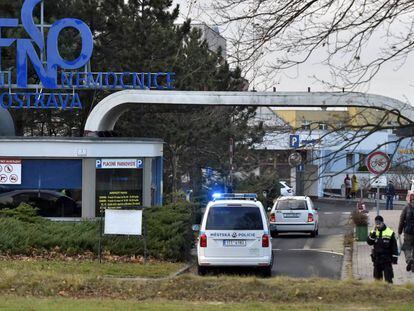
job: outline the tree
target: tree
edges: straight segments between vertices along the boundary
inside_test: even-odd
[[[239,63],[243,69],[252,68],[255,62],[267,68],[266,74],[277,74],[286,69],[297,66],[308,61],[313,55],[322,58],[322,63],[329,66],[331,73],[331,82],[323,81],[331,87],[352,88],[370,81],[386,63],[393,61],[397,63],[396,67],[403,66],[407,57],[412,54],[414,47],[414,33],[411,16],[414,10],[414,1],[364,0],[337,1],[333,0],[283,0],[279,1],[267,0],[217,0],[214,5],[215,11],[219,16],[222,24],[230,25],[233,30],[232,34],[233,55],[235,62]]]
[[[95,48],[91,63],[91,71],[124,72],[150,72],[167,71],[176,73],[176,88],[180,90],[222,90],[230,91],[241,90],[245,82],[238,68],[232,70],[222,57],[220,51],[210,51],[206,42],[201,40],[201,32],[191,28],[191,21],[187,21],[180,25],[175,24],[179,11],[177,6],[173,8],[171,0],[130,0],[92,1],[72,0],[45,1],[46,22],[51,23],[66,17],[77,18],[84,21],[91,29],[94,38]],[[247,126],[247,122],[254,114],[254,109],[246,109],[222,107],[183,107],[179,108],[142,106],[123,116],[115,128],[122,136],[159,137],[166,141],[165,166],[167,191],[175,192],[180,186],[181,175],[189,174],[193,188],[197,194],[201,187],[201,169],[206,166],[213,167],[225,177],[229,172],[228,155],[228,143],[230,138],[236,140],[239,151],[248,152],[248,145],[260,139],[260,133],[254,133],[254,129]],[[74,127],[81,135],[89,112],[102,98],[110,94],[110,91],[80,91],[84,109],[77,111],[14,111],[14,116],[18,121],[20,134],[38,136],[69,136]],[[71,59],[78,56],[81,42],[78,33],[70,29],[62,32],[59,42],[59,50],[64,58]],[[10,16],[18,17],[22,1],[18,1],[12,4],[0,2],[0,9],[9,12]],[[11,67],[15,61],[15,52],[11,49],[7,51],[6,60]],[[30,77],[32,83],[39,83],[37,76],[31,70]],[[236,156],[241,156],[242,152],[238,152]]]

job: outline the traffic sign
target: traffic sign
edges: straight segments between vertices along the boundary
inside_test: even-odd
[[[379,151],[377,151],[370,154],[367,159],[367,166],[369,171],[374,174],[379,175],[384,173],[387,172],[390,166],[391,161],[389,157],[386,153]]]
[[[289,140],[290,149],[291,148],[299,148],[300,142],[300,140],[299,135],[290,135]]]
[[[295,152],[291,154],[290,155],[288,158],[288,162],[291,167],[295,167],[300,165],[302,163],[303,159],[300,153],[299,152]]]
[[[1,160],[0,161],[0,185],[13,185],[11,184],[19,185],[21,184],[22,166],[22,162],[21,160],[7,159],[3,159]]]

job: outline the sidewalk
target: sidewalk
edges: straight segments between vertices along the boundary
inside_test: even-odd
[[[353,277],[358,280],[369,281],[373,281],[373,265],[370,257],[371,251],[371,247],[365,242],[354,242],[353,257]],[[393,265],[394,273],[394,284],[399,284],[414,283],[414,273],[406,271],[406,266],[404,253],[401,254],[398,260],[398,265]],[[382,210],[381,209],[380,214],[384,218],[385,224],[394,230],[398,241],[398,224],[401,211],[397,210],[390,211]],[[374,210],[369,213],[369,230],[373,229],[374,220],[376,213]],[[401,237],[401,242],[404,240]]]
[[[352,205],[356,207],[357,203],[360,202],[360,198],[354,198],[348,199],[341,197],[322,197],[324,198],[319,198],[315,201],[321,202],[332,203],[340,202],[347,203],[347,205]],[[376,201],[375,199],[363,198],[363,203],[365,203],[367,207],[371,208],[375,208],[376,206]],[[394,205],[394,209],[401,209],[407,204],[406,201],[399,201],[395,200],[393,203]],[[380,208],[385,208],[385,205],[386,201],[384,200],[380,200]]]

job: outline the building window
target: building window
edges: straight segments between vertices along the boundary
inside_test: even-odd
[[[353,167],[354,163],[354,154],[350,153],[351,154],[347,154],[346,157],[346,164],[347,168],[352,167]]]
[[[2,185],[0,188],[0,209],[7,208],[14,208],[18,207],[20,203],[26,203],[37,209],[38,216],[55,218],[70,217],[81,217],[82,193],[82,160],[28,159],[22,160],[21,175],[21,184],[17,185]]]
[[[302,129],[305,130],[310,130],[310,122],[308,121],[302,121]]]
[[[366,161],[367,155],[365,154],[360,154],[359,159],[359,164],[362,168],[362,166],[366,166]]]
[[[323,123],[319,123],[318,127],[320,131],[321,130],[327,130],[327,124]]]

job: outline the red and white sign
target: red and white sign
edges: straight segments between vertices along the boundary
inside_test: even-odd
[[[374,174],[379,175],[384,173],[388,171],[391,162],[389,157],[386,153],[379,151],[377,151],[370,154],[367,159],[367,166],[369,171]]]
[[[21,170],[22,172],[21,164],[21,160],[1,160],[0,158],[0,184],[7,185],[20,185],[21,183]]]

